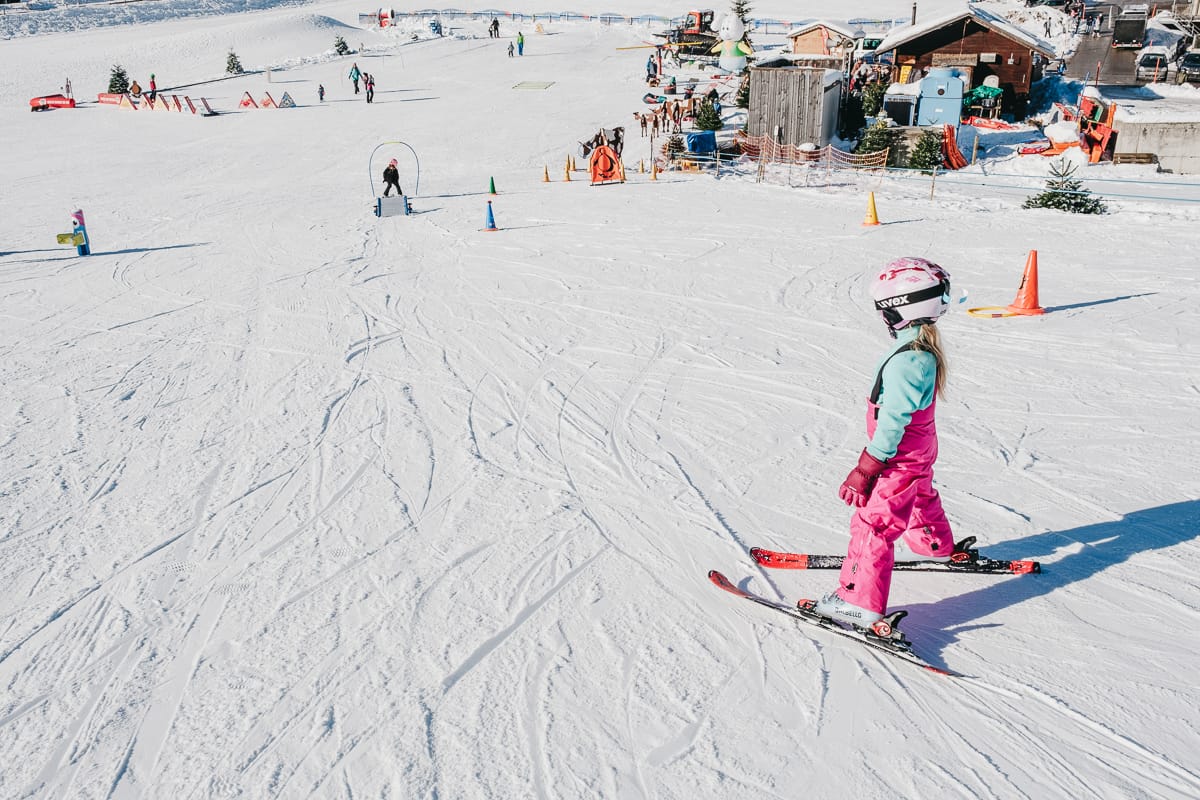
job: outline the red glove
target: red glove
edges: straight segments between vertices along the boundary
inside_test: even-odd
[[[886,463],[877,459],[864,449],[860,455],[857,465],[849,474],[842,484],[839,490],[839,496],[849,506],[861,507],[865,505],[873,490],[879,476],[886,467]]]

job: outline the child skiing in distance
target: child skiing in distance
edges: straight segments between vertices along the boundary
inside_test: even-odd
[[[514,44],[510,41],[507,48],[507,54],[510,59],[514,56]]]
[[[157,87],[154,73],[150,74],[148,97],[152,101],[156,100],[157,96]]]
[[[323,103],[325,96],[325,89],[322,84],[318,84],[318,93],[319,101]]]
[[[950,279],[946,270],[924,259],[906,256],[888,263],[872,283],[871,296],[892,337],[899,341],[880,361],[869,402],[866,423],[870,440],[838,492],[843,501],[856,508],[850,524],[850,543],[840,576],[840,587],[818,601],[802,601],[802,606],[825,617],[869,629],[885,614],[894,561],[949,561],[954,548],[953,534],[932,481],[932,468],[938,452],[935,418],[936,397],[944,393],[946,364],[935,323],[949,307]]]
[[[359,95],[359,80],[362,74],[355,61],[353,64],[348,76],[353,83],[354,93]]]
[[[398,171],[396,159],[391,159],[388,165],[383,172],[383,177],[385,184],[385,189],[382,196],[389,196],[391,188],[395,187],[397,195],[402,195],[403,192],[398,182]]]

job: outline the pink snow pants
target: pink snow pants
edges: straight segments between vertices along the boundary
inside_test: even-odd
[[[934,418],[936,402],[928,407],[914,413],[901,439],[896,456],[889,460],[866,504],[855,511],[850,524],[851,534],[847,557],[841,570],[838,594],[849,603],[880,613],[886,612],[894,561],[893,543],[902,536],[915,554],[951,554],[954,544],[953,534],[942,507],[939,495],[932,485],[932,467],[937,457],[938,447]],[[873,436],[876,428],[876,406],[868,401],[867,426],[868,437]]]

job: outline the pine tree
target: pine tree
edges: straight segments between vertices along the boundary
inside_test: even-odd
[[[749,73],[743,77],[735,98],[735,106],[744,109],[748,109],[750,104],[750,82]]]
[[[713,103],[710,100],[706,99],[701,102],[696,114],[694,122],[694,127],[699,130],[710,130],[714,131],[719,130],[723,127],[723,122]]]
[[[942,150],[943,149],[943,128],[926,128],[921,134],[912,151],[908,164],[910,168],[930,172],[943,164]]]
[[[862,91],[862,109],[865,116],[868,117],[876,116],[882,108],[883,104],[883,98],[888,88],[888,83],[883,81],[875,81],[867,84]]]
[[[854,151],[857,154],[867,154],[881,152],[886,150],[894,153],[898,132],[889,126],[889,121],[885,118],[880,118],[868,125]],[[889,161],[893,160],[889,155]]]
[[[1073,178],[1077,168],[1065,159],[1061,159],[1050,164],[1050,176],[1047,180],[1045,191],[1029,198],[1023,203],[1023,208],[1052,208],[1072,213],[1091,214],[1103,214],[1107,209],[1103,202],[1098,198],[1091,196],[1091,191],[1083,187],[1081,182]]]
[[[343,37],[339,35],[335,39],[334,49],[337,55],[346,55],[351,52],[349,47]]]
[[[665,147],[666,152],[672,157],[681,153],[685,150],[685,143],[682,135],[674,134],[667,141]]]
[[[751,47],[752,45],[749,33],[751,8],[750,8],[748,0],[733,0],[732,13],[740,19],[745,27],[745,32],[741,40]]]
[[[126,93],[129,89],[130,82],[126,72],[122,65],[113,65],[108,88],[108,93],[121,94]]]
[[[226,73],[233,75],[242,74],[244,70],[236,53],[231,49],[228,54],[226,68]]]

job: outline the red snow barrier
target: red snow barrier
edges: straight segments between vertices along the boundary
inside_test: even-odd
[[[61,94],[57,94],[39,97],[35,97],[30,100],[31,111],[43,111],[58,108],[72,108],[76,107],[76,101],[72,98],[67,97]]]
[[[956,140],[956,127],[947,123],[944,127],[944,135],[942,141],[943,163],[947,169],[957,170],[966,167],[968,163],[959,150]]]

